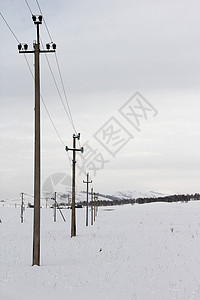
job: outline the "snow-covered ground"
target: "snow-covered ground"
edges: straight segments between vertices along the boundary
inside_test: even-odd
[[[77,209],[77,236],[70,239],[70,210],[62,210],[67,219],[64,223],[59,214],[57,222],[53,223],[53,209],[41,209],[42,214],[41,235],[41,267],[31,266],[32,260],[32,209],[25,209],[25,223],[20,224],[20,208],[0,207],[0,235],[1,239],[0,246],[0,300],[79,300],[88,300],[92,299],[111,300],[170,300],[175,299],[182,300],[187,299],[200,300],[200,201],[187,203],[157,203],[138,205],[130,205],[111,207],[103,207],[99,208],[98,216],[93,226],[85,227],[85,209]]]

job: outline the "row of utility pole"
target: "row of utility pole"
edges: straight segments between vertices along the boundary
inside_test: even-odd
[[[28,53],[33,53],[34,55],[35,77],[34,75],[35,85],[35,121],[34,150],[34,208],[33,231],[33,256],[32,265],[40,265],[40,193],[41,179],[40,156],[41,152],[40,139],[40,53],[48,53],[55,52],[57,46],[52,42],[46,44],[46,50],[40,50],[40,38],[39,27],[42,23],[42,16],[32,15],[32,19],[36,27],[36,40],[33,44],[33,50],[29,51],[28,49],[28,45],[24,43],[20,43],[18,46],[19,53],[27,54]],[[80,133],[76,134],[73,134],[73,148],[68,148],[66,145],[65,151],[73,151],[72,168],[72,202],[71,233],[71,237],[76,236],[76,221],[75,198],[75,194],[76,154],[77,151],[81,151],[83,154],[83,147],[79,149],[76,148],[76,140],[80,140]],[[93,224],[93,219],[95,222],[95,218],[97,214],[97,206],[95,205],[96,197],[92,190],[91,195],[91,224]],[[88,184],[92,182],[89,180],[89,174],[87,174],[87,181],[83,182],[87,184],[87,195],[86,218],[86,226],[88,226]],[[60,208],[56,200],[56,192],[54,198],[55,204],[54,217],[54,221],[56,221],[56,207]],[[23,198],[23,192],[22,194],[21,217],[21,222],[23,222],[23,209],[24,205]],[[60,210],[61,214],[64,220],[64,218]]]
[[[88,180],[89,176],[89,173],[87,173],[87,181],[85,181],[83,180],[84,183],[87,183],[86,198],[86,226],[88,226],[89,220],[88,222],[89,216],[89,207],[90,205],[91,215],[91,225],[93,225],[93,221],[95,221],[95,217],[97,216],[98,206],[98,201],[97,203],[98,197],[94,191],[93,192],[93,188],[91,188],[91,192],[89,193],[88,185],[90,183],[92,183],[92,179],[91,181]],[[48,199],[50,199],[54,201],[53,208],[53,221],[56,222],[57,220],[57,209],[59,210],[60,214],[61,215],[64,222],[66,222],[66,220],[63,214],[57,201],[57,192],[54,192],[54,197]],[[24,201],[24,194],[22,191],[21,196],[21,210],[20,215],[21,223],[25,222],[24,221],[25,202]],[[46,208],[48,207],[47,204],[48,198],[45,198],[46,202]],[[69,193],[68,196],[68,207],[70,204],[69,197]],[[90,193],[91,195],[91,199],[89,203],[89,195]]]
[[[96,219],[98,210],[98,198],[97,194],[93,191],[93,188],[91,188],[91,193],[90,191],[91,196],[91,200],[89,204],[88,197],[89,199],[89,193],[88,184],[93,182],[88,180],[89,178],[89,173],[87,173],[87,181],[84,181],[83,179],[83,183],[87,183],[86,198],[86,226],[88,226],[89,214],[89,205],[90,203],[91,211],[91,225],[93,225]],[[77,236],[76,235],[76,231],[74,234],[74,229],[76,229],[76,218],[74,218],[72,217],[76,215],[75,213],[76,209],[75,202],[74,203],[74,211],[72,210],[72,216],[71,221],[72,219],[71,226],[71,237]],[[56,222],[56,209],[59,209],[61,215],[64,221],[66,221],[61,211],[58,203],[56,199],[56,193],[57,195],[56,191],[54,194],[54,198],[52,198],[50,199],[54,200],[54,222]],[[72,205],[71,204],[71,209],[72,209]],[[74,194],[74,198],[75,200],[75,196]]]
[[[68,148],[66,145],[66,151],[70,151],[69,150],[73,151],[73,158],[72,163],[73,161],[72,170],[72,196],[71,211],[72,209],[71,218],[71,237],[77,236],[76,235],[76,215],[75,194],[75,177],[76,171],[75,167],[76,163],[76,151],[81,151],[83,154],[83,148],[77,149],[76,146],[75,140],[76,138],[80,139],[80,133],[77,135],[73,135],[73,148]],[[91,188],[91,199],[90,203],[91,209],[91,225],[93,225],[93,220],[95,223],[96,216],[97,218],[98,206],[98,201],[97,203],[98,198],[97,194],[93,191],[93,188]],[[88,226],[89,216],[89,184],[92,183],[92,180],[89,180],[89,173],[87,173],[87,179],[85,182],[83,179],[83,183],[86,183],[86,226]],[[59,210],[59,206],[57,202],[54,205],[54,209],[55,211],[54,216],[56,213],[56,206]],[[56,192],[55,194],[55,200],[56,198]]]

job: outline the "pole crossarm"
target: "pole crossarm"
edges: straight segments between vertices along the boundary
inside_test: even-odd
[[[54,53],[57,51],[53,50],[39,50],[39,53]],[[19,50],[19,53],[24,53],[22,54],[31,53],[35,53],[35,51],[33,50],[23,50],[25,51]]]
[[[30,51],[26,50],[28,51],[19,51],[19,53],[24,53],[22,54],[31,53],[35,53],[35,51]]]
[[[68,151],[79,151],[83,153],[84,150],[83,147],[79,148],[80,149],[74,148],[68,148],[66,145],[65,150]]]
[[[84,181],[83,179],[83,183],[92,183],[92,179],[91,181]]]

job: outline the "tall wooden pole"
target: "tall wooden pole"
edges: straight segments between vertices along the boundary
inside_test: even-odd
[[[75,174],[76,168],[75,170],[76,162],[76,150],[75,152],[76,146],[76,137],[77,136],[73,135],[73,161],[72,159],[73,164],[72,181],[72,209],[71,226],[71,237],[76,236],[76,218],[75,201]]]
[[[93,188],[91,188],[91,225],[93,225]]]
[[[18,47],[19,53],[27,54],[28,53],[34,53],[35,75],[35,109],[34,107],[35,113],[35,126],[34,149],[34,207],[33,230],[33,260],[32,265],[40,265],[40,181],[41,183],[40,174],[40,116],[40,62],[39,57],[40,59],[40,53],[55,52],[56,46],[55,44],[52,44],[53,50],[50,50],[50,43],[46,50],[40,50],[39,31],[39,25],[42,24],[42,15],[38,16],[32,15],[33,22],[36,26],[36,40],[34,43],[34,51],[27,51],[29,45],[25,44],[19,44]]]
[[[40,78],[39,51],[39,47],[40,49],[39,40],[39,23],[37,23],[37,39],[35,45],[34,43],[35,52],[34,50],[35,64],[35,140],[34,163],[34,213],[33,244],[33,265],[40,265]]]
[[[95,214],[97,217],[98,207],[98,197],[95,193]]]
[[[77,236],[76,235],[76,219],[75,202],[75,178],[76,172],[75,174],[76,168],[75,169],[76,163],[76,151],[81,151],[83,154],[83,147],[79,148],[81,149],[76,149],[76,139],[80,140],[80,133],[78,133],[78,135],[73,134],[73,148],[68,148],[66,145],[65,150],[67,151],[72,150],[73,152],[73,156],[72,163],[73,161],[72,168],[72,207],[71,226],[71,237]]]
[[[93,201],[94,205],[94,221],[95,223],[96,211],[95,213],[96,207],[95,209],[96,203],[96,194],[94,191],[93,195],[94,203]]]
[[[54,222],[56,222],[56,210],[57,204],[56,197],[56,193],[55,191],[54,198]]]
[[[87,173],[87,181],[82,180],[84,181],[82,182],[87,184],[86,195],[87,193],[87,197],[86,200],[87,198],[86,203],[86,226],[88,226],[88,184],[93,182],[91,181],[93,180],[89,181],[89,173]]]
[[[23,219],[24,205],[24,201],[23,197],[24,193],[21,193],[22,202],[21,203],[21,216],[20,214],[21,218],[21,223],[23,223]]]

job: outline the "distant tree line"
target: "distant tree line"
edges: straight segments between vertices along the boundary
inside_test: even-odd
[[[120,198],[102,194],[98,193],[97,196],[102,197],[104,197],[111,200],[102,200],[97,201],[98,206],[111,206],[129,204],[140,204],[156,202],[180,202],[184,202],[195,201],[200,200],[200,195],[199,193],[191,194],[186,194],[188,195],[182,194],[181,195],[177,194],[168,196],[158,197],[148,197],[133,199],[123,199],[125,198],[120,199]],[[84,206],[86,206],[86,201],[82,201],[78,203]]]

